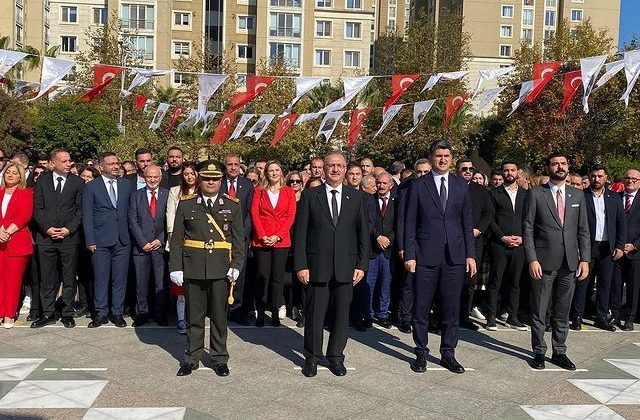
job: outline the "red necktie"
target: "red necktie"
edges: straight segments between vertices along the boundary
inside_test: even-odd
[[[228,190],[230,196],[234,198],[238,198],[236,196],[236,190],[234,185],[235,183],[235,179],[231,180],[230,179],[229,192]]]
[[[564,224],[565,209],[561,191],[559,188],[557,191],[557,206],[558,214],[560,222],[560,225],[563,226]]]
[[[382,202],[381,209],[381,213],[382,217],[384,217],[386,212],[387,206],[387,198],[388,197],[384,196],[382,197],[381,198]]]
[[[631,196],[630,194],[626,194],[624,210],[625,214],[626,214],[630,211],[631,205]]]
[[[153,189],[151,192],[150,209],[150,213],[152,218],[155,219],[156,211],[157,204],[156,193]]]

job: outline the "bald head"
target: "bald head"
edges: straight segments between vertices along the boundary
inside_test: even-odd
[[[366,192],[370,194],[372,194],[376,192],[376,178],[372,175],[367,175],[362,178],[361,183],[361,189]]]
[[[144,176],[146,184],[148,189],[152,190],[156,190],[160,183],[162,175],[161,168],[158,166],[153,164],[148,166],[144,170]]]
[[[625,192],[630,193],[634,193],[640,189],[640,171],[633,169],[629,169],[625,174],[624,180]]]

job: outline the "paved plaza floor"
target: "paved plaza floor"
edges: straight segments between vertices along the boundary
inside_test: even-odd
[[[640,336],[635,332],[604,332],[588,326],[582,332],[569,332],[569,353],[579,371],[569,372],[556,368],[548,362],[546,371],[531,370],[530,333],[502,328],[494,332],[461,330],[457,358],[467,369],[466,373],[457,375],[440,368],[438,363],[439,336],[430,335],[433,351],[425,374],[414,374],[408,366],[413,359],[412,338],[394,328],[389,330],[377,328],[364,332],[351,330],[346,352],[347,376],[339,378],[322,368],[314,379],[302,376],[302,330],[286,319],[282,328],[231,326],[229,338],[231,376],[219,379],[209,368],[206,356],[202,368],[187,377],[175,377],[187,340],[172,327],[117,328],[110,325],[88,330],[83,318],[75,329],[65,329],[59,324],[34,331],[19,321],[13,330],[0,330],[0,418],[19,419],[459,419],[640,419]]]

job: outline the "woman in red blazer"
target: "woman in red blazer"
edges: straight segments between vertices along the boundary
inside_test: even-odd
[[[20,294],[22,277],[33,250],[32,238],[28,226],[33,214],[33,193],[31,188],[25,188],[26,180],[24,170],[18,165],[11,163],[5,169],[3,176],[4,185],[0,189],[0,316],[4,323],[4,328],[8,329],[13,327],[15,317]]]
[[[257,314],[256,326],[260,327],[264,326],[264,315],[267,306],[272,313],[272,326],[281,326],[277,312],[283,299],[283,284],[285,273],[285,266],[291,244],[290,230],[295,218],[296,206],[295,193],[290,187],[286,186],[280,163],[276,161],[270,161],[265,166],[265,176],[255,190],[252,203],[251,218],[253,225],[253,237],[252,244],[256,263],[257,281],[256,299],[257,303]]]

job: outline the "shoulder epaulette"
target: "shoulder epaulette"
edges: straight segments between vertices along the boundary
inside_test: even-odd
[[[236,203],[239,203],[240,201],[237,197],[233,197],[227,194],[228,193],[223,193],[223,197],[224,197]]]
[[[196,198],[199,195],[195,194],[188,194],[190,195],[185,195],[180,197],[180,201],[182,201]]]

